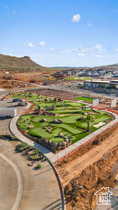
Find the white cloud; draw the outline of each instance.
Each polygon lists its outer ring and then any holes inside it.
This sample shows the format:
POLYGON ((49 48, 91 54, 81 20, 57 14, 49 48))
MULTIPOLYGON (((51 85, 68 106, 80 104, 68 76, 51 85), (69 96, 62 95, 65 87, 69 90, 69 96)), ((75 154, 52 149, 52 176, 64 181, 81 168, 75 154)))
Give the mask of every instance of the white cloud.
POLYGON ((96 44, 95 46, 87 47, 76 48, 70 49, 63 49, 61 50, 60 48, 60 52, 65 53, 67 54, 68 52, 68 54, 73 53, 80 56, 86 56, 90 55, 103 54, 104 51, 105 53, 105 51, 104 47, 100 44, 96 44))
POLYGON ((50 52, 55 52, 56 50, 56 49, 52 47, 50 48, 49 49, 50 52))
POLYGON ((92 23, 88 23, 87 25, 88 27, 92 27, 94 25, 92 23))
POLYGON ((78 53, 78 48, 75 48, 71 49, 71 52, 74 53, 78 53))
POLYGON ((54 51, 56 49, 54 48, 50 48, 50 51, 54 51))
POLYGON ((79 55, 77 56, 82 56, 82 57, 86 56, 86 53, 82 52, 84 53, 81 52, 77 54, 79 55))
POLYGON ((75 14, 74 16, 73 14, 72 21, 74 23, 78 23, 79 22, 81 18, 80 14, 75 14))
POLYGON ((87 56, 92 52, 92 48, 85 47, 87 48, 79 48, 78 51, 78 55, 81 56, 87 56))
POLYGON ((42 47, 46 46, 46 42, 44 41, 40 41, 38 45, 41 47, 42 47))
POLYGON ((104 56, 105 52, 106 54, 106 49, 104 48, 102 44, 96 44, 95 46, 87 47, 79 48, 74 50, 74 48, 71 52, 75 53, 79 56, 90 56, 88 55, 99 57, 99 58, 104 56))
POLYGON ((0 48, 0 51, 9 51, 9 48, 0 48))
POLYGON ((27 45, 30 49, 31 48, 35 47, 35 46, 32 42, 28 42, 27 45))
POLYGON ((103 45, 101 44, 96 44, 95 47, 95 49, 100 50, 104 49, 103 48, 103 45))
POLYGON ((40 41, 39 43, 35 43, 31 42, 25 43, 25 47, 26 46, 30 48, 38 47, 42 47, 46 46, 46 42, 44 41, 40 41))
POLYGON ((104 56, 105 55, 98 54, 94 55, 98 58, 103 58, 104 56))

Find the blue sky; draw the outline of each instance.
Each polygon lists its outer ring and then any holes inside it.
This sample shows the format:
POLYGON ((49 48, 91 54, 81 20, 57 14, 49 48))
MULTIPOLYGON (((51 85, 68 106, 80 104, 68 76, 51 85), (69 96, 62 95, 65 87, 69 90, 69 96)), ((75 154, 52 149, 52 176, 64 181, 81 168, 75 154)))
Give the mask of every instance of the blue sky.
POLYGON ((118 63, 118 0, 22 0, 18 1, 14 0, 0 0, 0 53, 18 56, 23 56, 27 55, 33 58, 37 62, 42 65, 49 66, 92 66, 108 64, 118 63))

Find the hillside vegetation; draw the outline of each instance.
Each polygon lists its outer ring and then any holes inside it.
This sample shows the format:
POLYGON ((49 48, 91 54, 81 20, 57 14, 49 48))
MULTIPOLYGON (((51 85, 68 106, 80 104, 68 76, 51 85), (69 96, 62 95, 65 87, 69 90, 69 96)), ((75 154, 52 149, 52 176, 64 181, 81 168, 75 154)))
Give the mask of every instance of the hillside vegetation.
POLYGON ((41 71, 49 69, 45 67, 44 67, 40 65, 39 65, 33 61, 32 61, 30 57, 27 56, 21 57, 10 56, 6 55, 0 54, 0 70, 7 71, 25 72, 28 71, 41 71))

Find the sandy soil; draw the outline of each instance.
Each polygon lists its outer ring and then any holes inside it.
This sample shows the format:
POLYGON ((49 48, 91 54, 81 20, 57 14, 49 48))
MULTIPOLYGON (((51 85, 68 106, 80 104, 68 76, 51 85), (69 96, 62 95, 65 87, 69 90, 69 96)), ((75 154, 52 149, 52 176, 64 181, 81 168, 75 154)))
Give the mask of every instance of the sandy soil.
MULTIPOLYGON (((82 186, 83 188, 78 189, 76 204, 74 209, 78 210, 82 209, 83 210, 87 210, 92 209, 91 207, 93 204, 95 210, 95 206, 94 199, 92 202, 92 197, 95 192, 100 188, 104 186, 109 186, 113 187, 115 182, 115 176, 117 172, 118 174, 118 128, 116 128, 111 135, 104 140, 101 144, 96 146, 81 156, 77 157, 66 163, 60 167, 58 169, 62 178, 65 189, 72 194, 73 190, 73 183, 75 182, 76 187, 82 186)), ((73 205, 72 196, 67 196, 70 200, 67 206, 67 209, 69 210, 73 209, 73 205)))
POLYGON ((66 167, 65 171, 67 175, 64 177, 64 181, 65 183, 70 181, 74 178, 78 176, 84 169, 91 165, 95 162, 96 162, 103 157, 104 153, 105 154, 113 148, 118 145, 118 130, 115 130, 113 134, 107 139, 99 145, 96 147, 92 149, 81 157, 78 158, 72 161, 71 163, 67 164, 66 163, 66 167), (70 175, 70 171, 73 171, 72 175, 71 173, 70 175))
POLYGON ((56 90, 42 89, 38 90, 33 92, 37 92, 35 93, 46 96, 54 97, 58 97, 62 99, 65 99, 70 100, 80 95, 71 92, 56 90))

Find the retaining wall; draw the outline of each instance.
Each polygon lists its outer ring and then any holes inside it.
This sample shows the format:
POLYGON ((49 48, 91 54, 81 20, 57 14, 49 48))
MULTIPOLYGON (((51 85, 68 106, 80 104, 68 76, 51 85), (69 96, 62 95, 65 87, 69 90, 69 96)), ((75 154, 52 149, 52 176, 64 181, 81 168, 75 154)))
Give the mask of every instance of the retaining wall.
POLYGON ((52 159, 52 162, 57 162, 55 161, 61 162, 66 159, 74 155, 77 155, 82 147, 88 147, 88 150, 90 146, 97 140, 100 142, 104 140, 107 136, 111 135, 112 132, 117 128, 118 128, 118 117, 117 115, 112 113, 116 119, 112 121, 108 124, 104 126, 98 130, 93 133, 92 133, 76 143, 72 145, 67 148, 66 148, 65 152, 63 151, 59 152, 58 154, 58 158, 54 159, 52 159))

